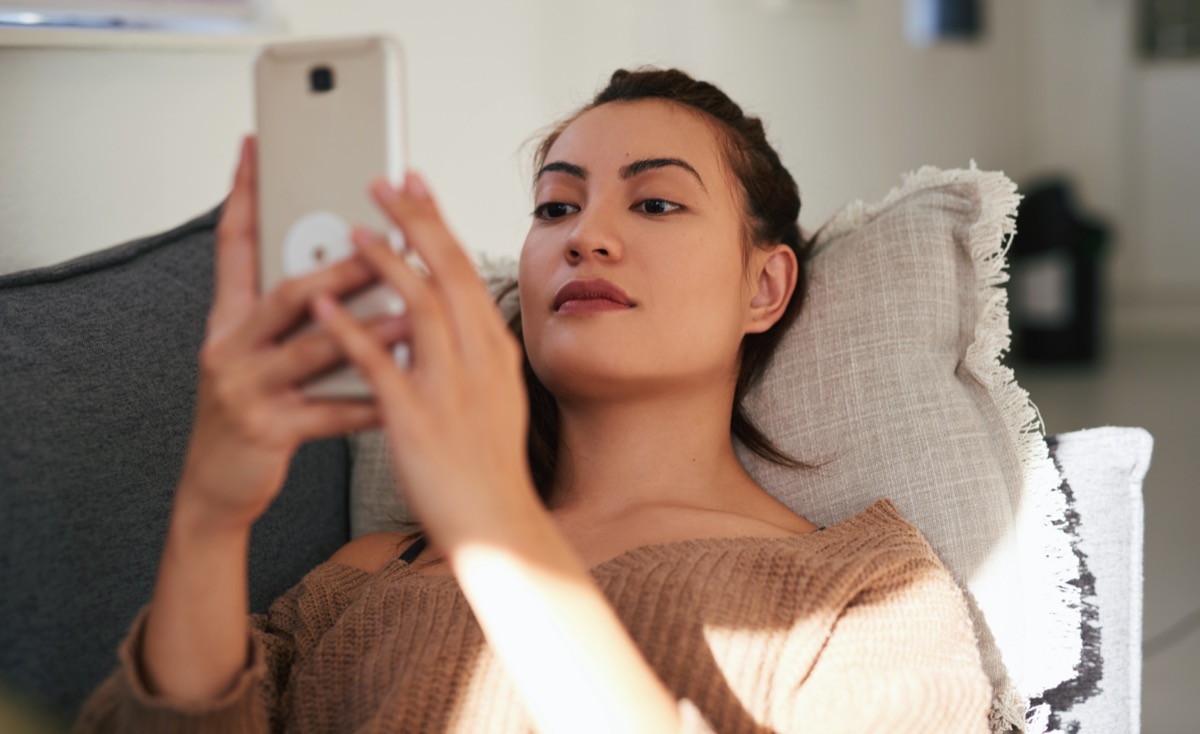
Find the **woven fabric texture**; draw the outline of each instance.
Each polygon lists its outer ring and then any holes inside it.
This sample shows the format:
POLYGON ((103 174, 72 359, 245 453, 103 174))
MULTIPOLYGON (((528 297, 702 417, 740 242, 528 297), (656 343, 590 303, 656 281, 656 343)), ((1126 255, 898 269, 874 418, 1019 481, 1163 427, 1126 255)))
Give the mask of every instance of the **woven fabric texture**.
MULTIPOLYGON (((117 643, 153 589, 176 486, 190 435, 198 372, 198 355, 211 298, 213 253, 219 206, 172 230, 110 248, 67 263, 0 276, 0 542, 0 684, 69 717, 111 668, 117 643)), ((280 497, 253 528, 248 561, 250 602, 258 612, 348 540, 347 502, 349 461, 346 442, 339 438, 305 444, 296 454, 280 497)))

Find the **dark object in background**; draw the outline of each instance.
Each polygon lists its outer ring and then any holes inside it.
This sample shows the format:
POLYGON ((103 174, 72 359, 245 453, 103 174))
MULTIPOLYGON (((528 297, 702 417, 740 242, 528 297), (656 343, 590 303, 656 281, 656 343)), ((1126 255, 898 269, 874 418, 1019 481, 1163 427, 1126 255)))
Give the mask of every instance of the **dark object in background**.
POLYGON ((1069 184, 1063 180, 1051 179, 1028 188, 1018 211, 1015 236, 1009 250, 1010 273, 1009 296, 1013 337, 1013 356, 1019 361, 1031 363, 1086 363, 1096 361, 1101 353, 1100 337, 1103 300, 1100 279, 1100 261, 1109 239, 1107 226, 1078 212, 1069 184))
POLYGON ((1139 0, 1138 46, 1142 56, 1148 59, 1178 59, 1200 56, 1200 0, 1139 0))
POLYGON ((956 40, 976 40, 982 35, 983 15, 982 0, 907 0, 906 13, 906 25, 910 42, 917 46, 928 46, 941 41, 956 40))

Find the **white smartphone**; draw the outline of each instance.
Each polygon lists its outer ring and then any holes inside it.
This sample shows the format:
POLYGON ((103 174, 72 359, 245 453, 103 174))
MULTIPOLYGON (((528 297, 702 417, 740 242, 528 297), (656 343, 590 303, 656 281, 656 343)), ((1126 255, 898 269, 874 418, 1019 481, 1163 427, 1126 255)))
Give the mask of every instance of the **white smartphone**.
MULTIPOLYGON (((370 179, 384 174, 395 184, 401 180, 406 164, 401 50, 397 41, 380 35, 279 43, 264 46, 255 60, 255 94, 257 141, 260 293, 266 293, 280 282, 324 267, 351 255, 350 228, 357 223, 388 233, 396 250, 403 249, 402 238, 366 192, 370 179)), ((371 399, 372 389, 353 366, 342 366, 309 382, 304 389, 310 397, 371 399)), ((404 311, 402 299, 381 283, 346 299, 345 305, 358 319, 404 311)), ((406 364, 408 348, 402 344, 395 347, 396 361, 406 364)))

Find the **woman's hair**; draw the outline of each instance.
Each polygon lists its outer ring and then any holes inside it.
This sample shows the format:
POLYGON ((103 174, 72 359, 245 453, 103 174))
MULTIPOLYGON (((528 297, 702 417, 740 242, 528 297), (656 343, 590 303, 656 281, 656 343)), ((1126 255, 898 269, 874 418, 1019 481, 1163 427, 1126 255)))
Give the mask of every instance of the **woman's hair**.
MULTIPOLYGON (((802 237, 797 223, 801 204, 796 183, 766 138, 761 119, 746 115, 740 107, 714 85, 694 79, 678 69, 644 68, 632 71, 622 69, 613 72, 608 84, 589 104, 555 126, 536 148, 534 171, 540 170, 554 142, 576 118, 603 104, 650 99, 665 100, 699 113, 715 131, 727 165, 739 182, 743 208, 745 261, 755 247, 769 247, 783 242, 795 252, 800 268, 795 290, 781 318, 767 331, 745 335, 740 349, 740 365, 734 396, 730 434, 754 453, 770 461, 786 466, 800 467, 809 465, 783 452, 753 424, 741 403, 748 390, 761 376, 787 328, 797 319, 807 291, 807 263, 812 244, 802 237)), ((555 399, 534 373, 526 353, 524 361, 530 412, 528 455, 534 483, 543 501, 549 501, 556 468, 559 434, 559 416, 555 399)), ((521 325, 519 312, 510 322, 510 328, 521 338, 521 325)))

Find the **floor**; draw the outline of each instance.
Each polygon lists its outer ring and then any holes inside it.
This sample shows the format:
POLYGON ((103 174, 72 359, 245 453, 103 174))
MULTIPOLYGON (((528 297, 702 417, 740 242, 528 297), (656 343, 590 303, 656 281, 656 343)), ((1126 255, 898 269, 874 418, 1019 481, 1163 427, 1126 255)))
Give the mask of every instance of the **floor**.
POLYGON ((1017 366, 1017 378, 1041 412, 1049 434, 1107 425, 1145 427, 1155 438, 1154 454, 1144 486, 1145 522, 1145 585, 1142 732, 1146 734, 1197 734, 1200 730, 1200 567, 1200 490, 1200 344, 1184 345, 1117 343, 1097 366, 1081 369, 1017 366))

